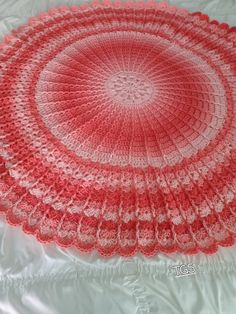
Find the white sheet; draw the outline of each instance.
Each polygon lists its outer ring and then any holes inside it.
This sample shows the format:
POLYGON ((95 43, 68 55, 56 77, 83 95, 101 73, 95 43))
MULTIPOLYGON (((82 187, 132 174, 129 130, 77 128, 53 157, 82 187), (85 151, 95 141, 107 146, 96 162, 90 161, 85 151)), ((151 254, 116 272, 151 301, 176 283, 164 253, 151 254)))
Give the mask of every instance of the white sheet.
MULTIPOLYGON (((161 254, 149 259, 139 255, 132 258, 113 257, 109 259, 99 258, 96 253, 84 254, 72 249, 62 249, 52 244, 42 245, 32 236, 23 234, 20 227, 7 226, 2 217, 0 224, 0 313, 7 314, 93 314, 116 314, 120 313, 131 314, 137 313, 174 314, 234 314, 236 307, 236 245, 231 248, 221 248, 218 253, 212 256, 197 255, 192 257, 175 254, 168 256, 161 254), (175 266, 183 264, 181 274, 175 266), (176 277, 176 273, 182 275, 189 272, 186 276, 176 277)), ((11 29, 25 22, 28 17, 46 10, 50 7, 62 4, 76 4, 80 1, 52 0, 0 0, 0 38, 11 29)), ((201 11, 205 12, 215 19, 236 26, 236 0, 173 0, 169 2, 188 8, 192 11, 201 11)))

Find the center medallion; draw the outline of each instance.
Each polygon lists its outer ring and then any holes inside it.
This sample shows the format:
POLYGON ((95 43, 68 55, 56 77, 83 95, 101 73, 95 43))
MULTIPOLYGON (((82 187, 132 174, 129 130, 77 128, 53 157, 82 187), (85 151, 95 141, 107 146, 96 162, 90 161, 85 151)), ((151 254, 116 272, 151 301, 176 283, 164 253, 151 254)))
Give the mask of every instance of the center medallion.
POLYGON ((122 71, 117 73, 116 73, 109 78, 106 83, 106 90, 111 99, 116 102, 120 104, 127 105, 144 105, 152 99, 153 91, 153 86, 149 79, 140 73, 131 72, 127 71, 122 71))

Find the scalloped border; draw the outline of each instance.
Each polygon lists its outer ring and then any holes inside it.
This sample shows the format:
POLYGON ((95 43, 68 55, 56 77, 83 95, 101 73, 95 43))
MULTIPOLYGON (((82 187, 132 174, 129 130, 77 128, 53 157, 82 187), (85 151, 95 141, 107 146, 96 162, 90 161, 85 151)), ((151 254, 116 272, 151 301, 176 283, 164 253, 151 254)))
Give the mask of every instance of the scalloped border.
POLYGON ((187 9, 174 5, 170 4, 167 2, 158 2, 154 0, 146 0, 148 1, 140 0, 135 1, 131 0, 127 0, 123 1, 117 0, 88 0, 90 1, 79 5, 70 5, 72 6, 63 5, 56 7, 51 7, 46 11, 40 12, 36 15, 28 18, 27 22, 21 25, 7 33, 0 42, 0 49, 10 44, 10 42, 16 37, 12 31, 16 30, 27 25, 29 26, 33 25, 36 21, 40 21, 44 18, 48 16, 52 16, 57 13, 61 13, 74 11, 85 10, 83 11, 94 9, 111 7, 117 9, 121 8, 134 9, 155 9, 164 10, 169 9, 171 13, 177 10, 181 13, 185 15, 190 15, 197 16, 203 20, 207 20, 211 24, 217 25, 220 29, 227 30, 230 32, 234 32, 236 38, 236 26, 232 26, 227 23, 221 23, 216 20, 211 18, 208 14, 198 11, 191 12, 187 9))
POLYGON ((170 249, 158 247, 156 245, 154 250, 149 254, 139 246, 136 246, 134 250, 130 254, 126 254, 119 246, 115 247, 110 253, 106 253, 100 246, 96 245, 90 248, 86 249, 84 247, 74 243, 74 240, 72 243, 64 244, 58 240, 57 236, 54 235, 52 238, 46 240, 41 237, 38 229, 32 232, 26 229, 26 221, 16 222, 12 222, 8 214, 9 213, 9 209, 1 211, 3 207, 0 206, 0 218, 1 216, 5 217, 8 224, 14 227, 20 227, 23 232, 27 235, 30 235, 37 239, 41 244, 50 244, 57 245, 62 248, 75 248, 81 252, 86 253, 97 252, 99 256, 109 258, 114 256, 131 257, 135 256, 138 252, 149 258, 156 256, 159 253, 168 255, 173 253, 182 254, 186 256, 193 256, 198 254, 203 253, 209 256, 215 254, 219 248, 224 247, 231 247, 236 244, 236 234, 231 233, 231 237, 227 238, 223 242, 215 241, 213 246, 205 250, 195 246, 195 249, 188 250, 184 250, 176 246, 170 249))

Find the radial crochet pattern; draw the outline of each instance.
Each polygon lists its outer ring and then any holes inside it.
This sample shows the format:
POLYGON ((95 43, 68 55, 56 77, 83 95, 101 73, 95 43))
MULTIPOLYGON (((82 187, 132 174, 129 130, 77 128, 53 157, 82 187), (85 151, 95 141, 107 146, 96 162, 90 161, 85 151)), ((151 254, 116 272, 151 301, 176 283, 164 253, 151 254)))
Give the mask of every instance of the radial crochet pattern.
POLYGON ((119 255, 130 256, 138 252, 150 257, 162 251, 166 253, 177 252, 184 254, 213 253, 221 246, 230 246, 234 244, 236 232, 236 114, 236 27, 210 20, 208 16, 199 12, 192 13, 166 3, 105 1, 89 3, 78 6, 53 8, 39 16, 30 18, 27 25, 20 26, 5 37, 0 47, 0 210, 10 224, 21 225, 24 232, 35 235, 40 242, 53 241, 64 247, 73 246, 82 251, 94 250, 105 256, 119 255))

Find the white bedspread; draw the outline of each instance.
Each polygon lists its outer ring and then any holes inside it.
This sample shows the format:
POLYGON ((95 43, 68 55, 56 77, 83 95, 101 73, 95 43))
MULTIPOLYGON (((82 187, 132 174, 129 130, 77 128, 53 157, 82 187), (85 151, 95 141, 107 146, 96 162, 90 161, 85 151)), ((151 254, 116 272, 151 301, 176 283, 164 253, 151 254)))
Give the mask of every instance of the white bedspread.
MULTIPOLYGON (((236 245, 231 248, 221 248, 218 253, 212 256, 197 255, 192 257, 175 254, 168 256, 162 254, 152 258, 145 258, 139 255, 132 258, 115 257, 108 259, 98 257, 96 253, 88 254, 82 254, 72 249, 62 249, 52 244, 48 245, 42 245, 32 236, 23 234, 20 227, 7 226, 3 217, 0 221, 0 313, 7 314, 114 314, 122 313, 127 314, 143 313, 166 314, 236 314, 236 245), (182 269, 176 267, 183 264, 182 269)), ((76 4, 80 1, 58 0, 0 0, 0 38, 11 29, 25 22, 30 17, 53 6, 76 4)), ((236 26, 236 0, 172 0, 171 3, 187 8, 192 11, 202 11, 208 13, 210 17, 236 26)))

